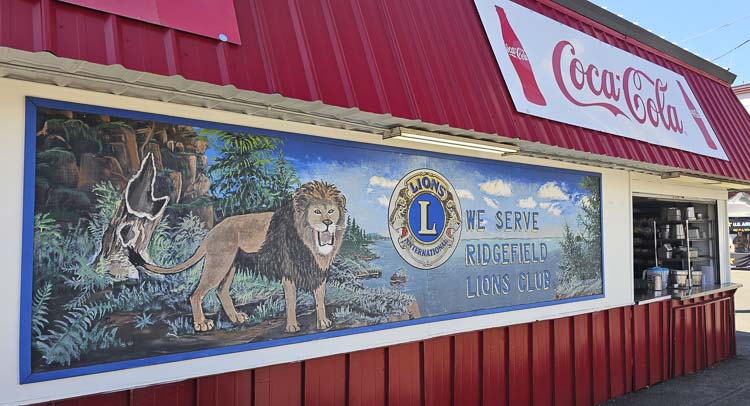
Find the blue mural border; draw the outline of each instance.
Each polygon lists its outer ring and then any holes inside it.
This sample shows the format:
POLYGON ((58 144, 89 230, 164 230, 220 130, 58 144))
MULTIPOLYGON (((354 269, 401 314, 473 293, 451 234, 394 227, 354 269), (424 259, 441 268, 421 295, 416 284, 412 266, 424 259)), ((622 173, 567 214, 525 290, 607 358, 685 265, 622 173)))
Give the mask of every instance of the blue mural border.
MULTIPOLYGON (((290 140, 345 146, 356 144, 358 148, 420 156, 470 162, 487 163, 492 160, 425 151, 416 152, 409 149, 363 143, 354 141, 332 139, 316 136, 228 124, 150 113, 32 97, 26 97, 23 197, 21 291, 19 350, 19 383, 25 384, 100 373, 253 350, 408 326, 554 305, 605 298, 604 237, 602 173, 556 168, 552 168, 557 171, 598 177, 599 181, 602 210, 601 226, 602 256, 601 264, 602 294, 595 295, 455 313, 403 321, 281 338, 267 341, 242 344, 122 361, 50 371, 32 373, 31 360, 32 356, 31 319, 33 288, 33 254, 37 108, 69 110, 92 114, 110 115, 122 118, 154 121, 227 131, 244 132, 290 140)), ((545 166, 502 161, 498 164, 527 168, 532 167, 551 169, 545 166)))

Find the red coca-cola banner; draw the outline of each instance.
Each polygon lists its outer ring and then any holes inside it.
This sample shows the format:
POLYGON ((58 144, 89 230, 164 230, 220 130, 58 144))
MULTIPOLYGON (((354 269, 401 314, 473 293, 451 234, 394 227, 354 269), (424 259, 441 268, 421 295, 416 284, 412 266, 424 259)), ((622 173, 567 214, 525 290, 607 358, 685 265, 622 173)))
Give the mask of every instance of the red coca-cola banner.
POLYGON ((518 111, 548 119, 725 160, 726 155, 685 78, 678 74, 541 15, 508 0, 474 0, 502 74, 518 111))

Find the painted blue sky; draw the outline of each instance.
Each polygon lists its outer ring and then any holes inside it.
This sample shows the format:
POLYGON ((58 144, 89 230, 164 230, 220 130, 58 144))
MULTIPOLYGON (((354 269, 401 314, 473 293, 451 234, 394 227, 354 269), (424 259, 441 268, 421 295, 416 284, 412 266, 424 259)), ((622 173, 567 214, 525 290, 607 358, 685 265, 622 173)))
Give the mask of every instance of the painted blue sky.
MULTIPOLYGON (((323 143, 299 142, 293 139, 287 139, 283 148, 284 156, 294 165, 302 182, 319 179, 336 184, 347 197, 349 213, 368 231, 388 236, 387 207, 395 185, 404 175, 413 170, 426 167, 442 173, 457 190, 463 211, 485 209, 489 226, 494 225, 494 213, 500 210, 530 210, 539 212, 540 232, 535 234, 505 233, 502 237, 511 238, 560 236, 565 219, 575 228, 579 206, 587 200, 578 185, 582 177, 580 173, 530 166, 524 166, 486 161, 427 157, 408 154, 406 150, 393 150, 383 151, 363 144, 323 143)), ((500 235, 489 230, 483 234, 464 234, 462 238, 495 237, 500 235)))

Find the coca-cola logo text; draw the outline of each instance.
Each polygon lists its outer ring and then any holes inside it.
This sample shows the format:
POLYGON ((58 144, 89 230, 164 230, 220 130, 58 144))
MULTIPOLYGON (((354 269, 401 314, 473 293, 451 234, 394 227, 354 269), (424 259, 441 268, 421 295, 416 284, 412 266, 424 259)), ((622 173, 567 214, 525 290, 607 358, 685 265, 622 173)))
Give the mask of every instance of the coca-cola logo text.
POLYGON ((528 61, 528 57, 524 49, 520 47, 515 47, 511 46, 506 43, 505 45, 507 52, 509 56, 517 58, 521 60, 528 61))
POLYGON ((564 40, 557 43, 553 52, 552 65, 556 82, 565 98, 575 105, 582 107, 599 107, 609 111, 615 116, 621 115, 642 124, 649 124, 656 128, 662 127, 669 131, 684 134, 683 124, 679 117, 675 106, 666 102, 667 83, 659 78, 654 79, 641 70, 631 67, 626 68, 621 74, 605 69, 601 69, 592 63, 587 65, 576 56, 576 48, 569 42, 564 40), (585 102, 575 95, 594 95, 594 101, 585 102))

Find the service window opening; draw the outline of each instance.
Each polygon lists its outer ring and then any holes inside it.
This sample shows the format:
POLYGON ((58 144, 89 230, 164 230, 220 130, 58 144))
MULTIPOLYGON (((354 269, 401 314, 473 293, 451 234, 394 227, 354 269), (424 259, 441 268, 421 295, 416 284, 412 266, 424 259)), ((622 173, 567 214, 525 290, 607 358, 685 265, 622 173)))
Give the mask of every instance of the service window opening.
POLYGON ((697 286, 717 285, 721 283, 718 256, 717 206, 715 201, 670 200, 666 198, 644 197, 633 197, 633 242, 635 291, 667 292, 677 290, 684 290, 697 286))

